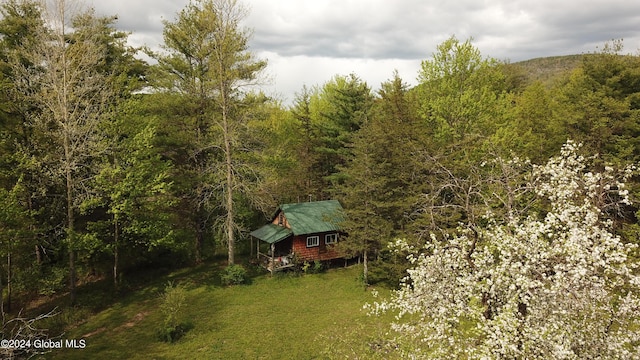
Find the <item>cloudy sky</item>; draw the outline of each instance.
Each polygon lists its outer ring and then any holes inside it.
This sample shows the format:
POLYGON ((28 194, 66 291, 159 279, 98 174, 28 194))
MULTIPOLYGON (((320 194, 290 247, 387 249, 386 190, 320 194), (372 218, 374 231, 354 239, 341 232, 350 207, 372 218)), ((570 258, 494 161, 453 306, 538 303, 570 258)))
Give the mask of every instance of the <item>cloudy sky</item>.
MULTIPOLYGON (((453 35, 462 41, 471 38, 483 55, 513 62, 541 57, 592 52, 611 39, 624 39, 625 53, 640 53, 640 1, 630 0, 327 0, 239 0, 251 10, 244 25, 254 30, 250 49, 260 57, 268 60, 267 72, 271 80, 265 91, 289 103, 302 86, 321 85, 337 74, 344 75, 355 73, 375 89, 396 70, 407 83, 415 84, 421 61, 430 58, 440 43, 453 35)), ((147 45, 153 48, 162 42, 162 19, 173 20, 189 0, 87 0, 101 15, 118 15, 118 28, 131 32, 130 41, 134 46, 147 45)))

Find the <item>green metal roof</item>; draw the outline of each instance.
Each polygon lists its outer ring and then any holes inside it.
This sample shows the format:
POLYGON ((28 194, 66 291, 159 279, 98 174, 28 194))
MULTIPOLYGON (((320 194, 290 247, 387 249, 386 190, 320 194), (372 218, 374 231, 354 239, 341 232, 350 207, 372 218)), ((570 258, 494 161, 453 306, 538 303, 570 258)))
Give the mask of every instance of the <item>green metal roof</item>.
POLYGON ((255 237, 270 244, 279 242, 287 238, 291 235, 300 235, 336 231, 340 231, 340 223, 345 220, 343 209, 339 202, 335 200, 328 200, 312 202, 287 204, 281 205, 273 217, 272 222, 278 216, 280 212, 283 212, 291 229, 271 223, 249 233, 255 237))
POLYGON ((279 210, 283 211, 294 235, 300 235, 340 230, 340 223, 345 220, 343 209, 338 200, 326 200, 313 202, 286 204, 281 205, 279 210))
POLYGON ((275 243, 285 239, 293 233, 290 229, 280 226, 272 224, 268 224, 250 233, 253 236, 259 239, 268 243, 275 243))

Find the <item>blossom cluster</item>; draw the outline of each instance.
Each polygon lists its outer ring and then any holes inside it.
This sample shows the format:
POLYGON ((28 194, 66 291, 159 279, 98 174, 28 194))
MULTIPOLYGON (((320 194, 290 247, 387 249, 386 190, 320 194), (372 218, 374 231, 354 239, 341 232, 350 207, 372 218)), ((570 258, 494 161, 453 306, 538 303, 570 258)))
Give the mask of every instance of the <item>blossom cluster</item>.
POLYGON ((400 289, 388 300, 376 302, 367 306, 372 313, 394 310, 398 314, 392 327, 405 344, 405 350, 413 357, 454 358, 555 358, 559 359, 640 358, 639 278, 630 255, 636 245, 623 242, 614 232, 602 209, 631 203, 623 182, 629 171, 624 171, 621 179, 611 167, 599 172, 587 171, 587 159, 578 154, 579 145, 569 142, 563 148, 560 156, 550 159, 546 165, 536 167, 530 185, 537 197, 549 206, 545 209, 522 214, 506 220, 489 218, 489 225, 477 232, 462 230, 452 238, 438 239, 434 236, 422 249, 411 248, 404 240, 396 240, 393 247, 409 253, 408 258, 412 266, 400 289))

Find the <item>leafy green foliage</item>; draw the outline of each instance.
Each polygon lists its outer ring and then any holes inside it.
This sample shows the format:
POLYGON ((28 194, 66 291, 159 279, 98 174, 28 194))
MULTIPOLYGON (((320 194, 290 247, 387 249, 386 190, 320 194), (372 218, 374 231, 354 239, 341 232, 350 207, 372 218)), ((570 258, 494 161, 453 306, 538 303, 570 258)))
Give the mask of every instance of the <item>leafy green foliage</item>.
POLYGON ((30 278, 31 279, 37 278, 38 295, 51 296, 58 294, 64 290, 65 284, 65 280, 68 276, 68 272, 65 268, 57 267, 53 267, 43 274, 45 275, 40 275, 30 278))
POLYGON ((466 137, 489 136, 501 122, 501 113, 505 106, 503 90, 505 77, 498 66, 498 61, 491 59, 483 59, 478 49, 473 46, 469 40, 462 43, 453 36, 438 46, 438 51, 434 54, 433 59, 423 61, 419 79, 420 83, 419 88, 422 115, 434 129, 434 137, 438 144, 443 145, 453 142, 463 141, 466 137))
POLYGON ((159 309, 164 317, 163 325, 158 330, 158 335, 162 341, 169 342, 174 342, 181 338, 187 330, 187 326, 183 322, 182 318, 185 311, 186 290, 183 286, 174 284, 173 282, 168 282, 165 287, 161 296, 159 309))
POLYGON ((368 274, 367 283, 373 286, 383 286, 390 289, 397 288, 406 274, 409 265, 405 260, 405 258, 397 257, 391 260, 388 252, 384 252, 379 258, 371 262, 368 274))
POLYGON ((303 273, 308 274, 315 274, 323 272, 325 269, 325 267, 322 261, 316 260, 312 262, 308 261, 304 261, 302 264, 301 269, 303 273))
POLYGON ((601 52, 584 57, 582 66, 573 72, 569 80, 560 91, 567 131, 574 140, 581 142, 591 151, 602 155, 605 159, 619 164, 640 160, 640 146, 638 142, 640 109, 640 57, 631 55, 622 55, 622 41, 615 41, 605 45, 601 52))
POLYGON ((221 275, 221 280, 224 285, 240 285, 245 283, 247 279, 247 272, 245 268, 241 265, 237 264, 233 264, 226 267, 221 275))
POLYGON ((108 153, 97 166, 100 170, 93 180, 94 191, 93 196, 86 201, 83 208, 85 212, 101 210, 107 211, 104 217, 96 217, 87 225, 95 251, 113 255, 113 282, 117 286, 121 279, 119 262, 122 254, 133 254, 155 248, 171 249, 175 251, 181 251, 181 244, 176 242, 174 230, 170 223, 170 211, 176 200, 171 195, 171 183, 169 179, 171 168, 169 163, 162 160, 153 145, 156 138, 155 126, 147 119, 137 116, 135 109, 126 109, 120 112, 120 117, 109 124, 106 130, 111 139, 108 153))
POLYGON ((564 128, 564 122, 560 116, 559 111, 560 105, 554 99, 554 91, 548 89, 540 82, 535 82, 518 93, 509 94, 510 102, 515 105, 507 113, 508 120, 502 127, 498 128, 492 138, 492 143, 498 146, 504 154, 508 151, 523 157, 527 157, 536 163, 540 163, 554 154, 567 139, 568 135, 564 128))

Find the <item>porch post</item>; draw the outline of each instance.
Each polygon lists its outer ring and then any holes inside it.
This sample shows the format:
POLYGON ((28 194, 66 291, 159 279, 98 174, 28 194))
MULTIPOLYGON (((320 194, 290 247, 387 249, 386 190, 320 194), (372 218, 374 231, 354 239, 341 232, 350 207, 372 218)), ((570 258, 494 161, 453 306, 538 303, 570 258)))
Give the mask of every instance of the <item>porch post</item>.
POLYGON ((271 275, 272 273, 272 276, 275 271, 275 243, 272 243, 271 246, 271 275))

